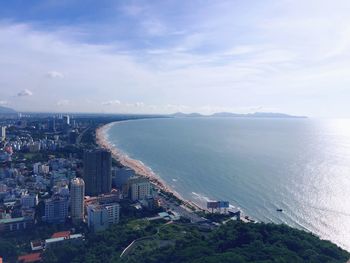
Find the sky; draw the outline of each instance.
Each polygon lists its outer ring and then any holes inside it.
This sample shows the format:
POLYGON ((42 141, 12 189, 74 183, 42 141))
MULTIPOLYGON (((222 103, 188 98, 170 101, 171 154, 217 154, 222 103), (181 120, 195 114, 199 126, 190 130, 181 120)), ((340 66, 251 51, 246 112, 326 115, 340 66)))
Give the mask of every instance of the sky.
POLYGON ((315 117, 350 117, 350 0, 323 1, 319 0, 243 0, 239 1, 181 0, 124 1, 100 0, 48 0, 44 1, 24 0, 0 1, 0 105, 10 107, 20 111, 120 113, 148 113, 199 112, 206 114, 223 111, 240 113, 261 112, 278 112, 315 117))

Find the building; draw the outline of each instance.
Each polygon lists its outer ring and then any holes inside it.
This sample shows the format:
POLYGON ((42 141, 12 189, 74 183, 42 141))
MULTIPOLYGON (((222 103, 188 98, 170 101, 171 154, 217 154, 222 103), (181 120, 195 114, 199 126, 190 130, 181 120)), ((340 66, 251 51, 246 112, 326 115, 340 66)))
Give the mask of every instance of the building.
POLYGON ((41 253, 39 252, 35 253, 34 253, 23 255, 18 257, 18 262, 22 263, 26 263, 41 262, 42 260, 41 253))
POLYGON ((78 222, 83 221, 84 217, 84 205, 85 185, 84 180, 81 178, 76 178, 71 180, 70 189, 70 208, 72 220, 75 222, 78 222))
POLYGON ((52 198, 45 200, 45 214, 43 217, 43 221, 50 223, 64 223, 66 219, 68 216, 68 208, 69 202, 67 197, 65 197, 58 195, 54 195, 52 198))
POLYGON ((150 182, 147 178, 136 176, 132 177, 131 177, 128 182, 129 185, 130 197, 132 201, 142 200, 147 198, 151 196, 151 186, 150 182))
POLYGON ((105 150, 101 149, 93 150, 84 152, 84 158, 83 162, 84 168, 85 194, 91 196, 96 196, 100 194, 107 193, 111 191, 112 178, 111 173, 111 166, 112 162, 111 153, 105 150))
POLYGON ((26 229, 34 224, 33 219, 24 217, 19 217, 17 218, 8 218, 0 219, 0 232, 5 232, 20 231, 26 229))
POLYGON ((104 205, 96 204, 92 204, 87 207, 88 219, 88 227, 94 231, 95 232, 106 230, 110 225, 115 224, 119 222, 120 211, 120 207, 118 203, 113 203, 104 205))
POLYGON ((132 169, 128 168, 122 168, 120 169, 114 168, 113 181, 114 184, 117 189, 122 190, 123 188, 123 187, 131 177, 135 176, 135 172, 132 169))
POLYGON ((38 195, 36 194, 25 194, 21 196, 21 205, 26 208, 33 208, 37 206, 38 204, 38 195))
POLYGON ((33 251, 38 251, 43 250, 44 246, 43 242, 40 240, 35 240, 30 242, 32 252, 33 251))
POLYGON ((4 126, 0 126, 0 141, 2 141, 6 139, 6 127, 4 126))
POLYGON ((91 230, 95 232, 102 231, 108 228, 109 225, 108 220, 108 212, 107 210, 103 208, 103 206, 92 204, 87 207, 88 222, 88 226, 91 230))
POLYGON ((46 174, 48 174, 50 172, 50 168, 49 165, 41 165, 41 173, 46 174))
POLYGON ((111 203, 113 204, 108 204, 104 206, 108 213, 108 225, 115 224, 119 223, 120 207, 121 206, 117 203, 111 203))
POLYGON ((113 189, 110 194, 103 194, 96 197, 87 197, 85 200, 85 205, 94 204, 98 203, 101 204, 106 204, 118 202, 120 201, 120 194, 117 190, 113 189))
POLYGON ((38 174, 41 173, 41 164, 39 161, 38 163, 34 163, 33 166, 33 170, 34 174, 38 174))
POLYGON ((56 122, 54 118, 50 119, 49 118, 47 126, 49 131, 56 131, 56 122))
POLYGON ((65 238, 69 238, 70 234, 71 236, 71 231, 59 231, 61 232, 56 232, 52 234, 51 238, 61 238, 61 237, 65 238))
POLYGON ((70 232, 68 231, 62 231, 64 232, 59 232, 54 234, 51 238, 47 239, 44 241, 44 245, 45 249, 56 248, 68 243, 70 245, 72 245, 77 244, 82 242, 84 237, 82 234, 70 234, 70 232), (59 235, 59 234, 67 232, 68 232, 68 235, 59 235))
POLYGON ((49 165, 41 164, 39 161, 38 163, 34 163, 33 166, 33 170, 34 174, 48 174, 50 170, 50 169, 49 165))
POLYGON ((64 117, 63 115, 63 124, 66 125, 70 125, 70 116, 69 115, 65 115, 64 117))

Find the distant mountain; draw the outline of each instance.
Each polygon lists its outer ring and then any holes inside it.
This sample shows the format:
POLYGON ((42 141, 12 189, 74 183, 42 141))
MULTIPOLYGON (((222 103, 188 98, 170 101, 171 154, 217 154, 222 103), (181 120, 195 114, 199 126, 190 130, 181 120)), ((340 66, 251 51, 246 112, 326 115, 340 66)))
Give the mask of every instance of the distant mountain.
POLYGON ((171 115, 169 116, 176 117, 229 117, 254 118, 308 118, 304 116, 295 116, 282 113, 278 113, 260 112, 244 114, 240 114, 227 112, 223 112, 215 113, 211 115, 204 115, 197 113, 192 113, 188 114, 180 112, 178 112, 171 115))
POLYGON ((247 115, 245 114, 239 114, 227 112, 218 112, 220 113, 215 113, 209 116, 212 117, 244 117, 247 115))
POLYGON ((16 113, 16 111, 10 108, 6 107, 0 106, 0 114, 11 114, 16 113))
POLYGON ((239 114, 226 112, 223 112, 219 113, 215 113, 210 116, 213 117, 242 117, 261 118, 307 118, 304 116, 295 116, 282 113, 277 113, 263 112, 259 112, 244 114, 239 114))
POLYGON ((176 112, 178 113, 171 114, 170 116, 175 117, 204 117, 204 115, 197 113, 190 113, 188 114, 180 112, 176 112))

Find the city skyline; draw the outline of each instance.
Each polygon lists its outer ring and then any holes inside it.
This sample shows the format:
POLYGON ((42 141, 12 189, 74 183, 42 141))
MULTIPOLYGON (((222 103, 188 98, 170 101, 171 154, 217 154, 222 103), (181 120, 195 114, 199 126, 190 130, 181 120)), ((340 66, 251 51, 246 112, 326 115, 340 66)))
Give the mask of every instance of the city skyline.
POLYGON ((350 33, 348 28, 350 3, 346 1, 254 1, 249 3, 241 1, 222 1, 218 2, 202 1, 181 2, 175 1, 132 1, 128 2, 102 1, 15 1, 0 4, 0 45, 2 49, 0 67, 0 105, 13 108, 20 111, 122 113, 150 113, 199 112, 205 114, 224 111, 242 113, 257 112, 278 112, 315 117, 350 117, 350 111, 347 105, 350 94, 348 86, 350 82, 350 33))

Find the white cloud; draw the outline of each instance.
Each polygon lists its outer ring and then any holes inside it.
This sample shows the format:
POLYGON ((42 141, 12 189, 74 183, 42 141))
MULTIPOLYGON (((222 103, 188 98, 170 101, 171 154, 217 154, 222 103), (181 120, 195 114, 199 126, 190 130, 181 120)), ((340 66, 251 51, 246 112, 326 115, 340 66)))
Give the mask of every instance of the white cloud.
POLYGON ((8 101, 2 100, 0 100, 0 105, 4 106, 2 105, 8 105, 8 101))
POLYGON ((133 105, 136 107, 142 107, 146 105, 142 102, 137 102, 133 105))
POLYGON ((122 8, 122 9, 125 13, 126 14, 130 16, 136 16, 140 14, 144 9, 143 7, 139 5, 131 4, 132 5, 127 5, 122 8))
POLYGON ((108 101, 102 102, 102 105, 110 106, 111 105, 119 105, 122 103, 118 100, 110 100, 112 101, 108 101))
POLYGON ((33 94, 30 90, 26 89, 25 89, 23 91, 22 89, 19 93, 18 91, 17 95, 19 97, 32 96, 33 94))
POLYGON ((49 78, 64 78, 64 74, 60 72, 56 71, 50 71, 46 73, 46 76, 49 78))
POLYGON ((167 28, 164 23, 163 23, 159 20, 153 18, 153 19, 146 20, 142 22, 142 25, 146 33, 152 36, 161 36, 167 33, 167 28))
POLYGON ((64 100, 60 100, 56 102, 56 105, 59 106, 66 106, 70 104, 70 101, 66 99, 62 99, 64 100))
POLYGON ((284 112, 303 115, 335 115, 345 113, 349 116, 348 104, 350 79, 350 51, 348 26, 350 19, 342 5, 333 5, 328 17, 328 8, 314 7, 309 4, 302 8, 293 1, 283 1, 283 4, 273 3, 266 8, 248 7, 243 13, 239 4, 236 8, 229 8, 228 4, 212 4, 200 7, 184 23, 177 27, 163 16, 147 16, 146 11, 131 7, 130 15, 142 12, 141 18, 135 15, 136 35, 143 35, 141 42, 124 42, 123 51, 119 50, 119 43, 97 44, 80 42, 71 37, 78 29, 68 27, 63 30, 41 31, 29 24, 12 24, 0 23, 0 44, 1 48, 0 81, 7 84, 1 86, 2 99, 10 98, 12 91, 27 87, 36 93, 31 100, 9 100, 18 110, 48 110, 61 97, 75 102, 64 106, 71 111, 90 112, 111 111, 129 111, 133 113, 183 111, 209 111, 213 109, 243 109, 253 105, 264 105, 263 109, 274 108, 284 112), (61 78, 60 81, 44 81, 42 75, 49 69, 62 69, 70 74, 68 80, 60 71, 50 71, 49 77, 61 78), (181 34, 167 38, 171 33, 180 30, 181 34), (202 105, 218 105, 206 108, 202 105), (108 105, 119 105, 116 107, 104 107, 108 105))

